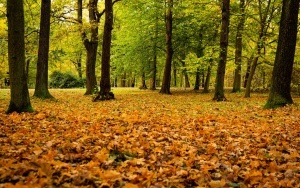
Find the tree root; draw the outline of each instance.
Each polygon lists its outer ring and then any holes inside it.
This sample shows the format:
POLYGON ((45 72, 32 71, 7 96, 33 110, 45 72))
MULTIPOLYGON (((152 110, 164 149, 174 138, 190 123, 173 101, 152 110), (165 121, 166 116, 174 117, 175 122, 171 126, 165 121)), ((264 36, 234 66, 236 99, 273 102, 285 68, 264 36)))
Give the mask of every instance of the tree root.
POLYGON ((107 93, 101 92, 97 92, 99 93, 95 96, 97 97, 94 97, 93 102, 99 101, 110 100, 115 99, 113 92, 105 92, 107 93))

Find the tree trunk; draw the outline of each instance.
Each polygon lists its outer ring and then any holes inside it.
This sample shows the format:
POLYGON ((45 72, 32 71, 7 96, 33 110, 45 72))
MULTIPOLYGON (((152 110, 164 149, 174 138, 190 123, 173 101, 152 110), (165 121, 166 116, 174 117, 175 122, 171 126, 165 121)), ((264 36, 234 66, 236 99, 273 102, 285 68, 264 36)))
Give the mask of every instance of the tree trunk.
POLYGON ((240 0, 240 11, 241 17, 238 24, 237 29, 236 40, 235 59, 235 64, 236 66, 234 74, 234 79, 233 88, 232 92, 240 92, 241 90, 241 77, 242 61, 242 57, 243 39, 243 33, 245 21, 245 0, 240 0))
POLYGON ((141 78, 141 84, 139 88, 140 89, 147 89, 146 81, 145 76, 145 72, 143 71, 141 78))
POLYGON ((210 92, 209 89, 210 82, 211 72, 211 65, 212 67, 211 63, 208 67, 208 68, 205 81, 204 86, 203 94, 204 93, 209 93, 210 92))
POLYGON ((23 0, 7 0, 7 10, 8 32, 8 60, 9 64, 10 86, 10 103, 6 113, 11 113, 15 111, 19 113, 22 112, 34 112, 30 102, 27 80, 25 69, 25 52, 24 29, 24 15, 23 0))
POLYGON ((251 61, 252 63, 254 56, 253 58, 253 54, 248 60, 247 63, 247 67, 245 75, 244 83, 243 87, 246 88, 249 76, 251 68, 251 61))
POLYGON ((94 93, 94 91, 97 86, 97 84, 95 72, 96 60, 97 54, 98 42, 90 43, 92 42, 87 42, 85 45, 87 54, 86 65, 86 91, 85 95, 90 95, 94 93))
POLYGON ((198 91, 200 88, 200 75, 201 77, 200 73, 200 69, 198 67, 197 70, 196 74, 195 83, 194 90, 198 91))
POLYGON ((94 100, 94 101, 99 100, 107 100, 114 99, 114 95, 111 91, 110 74, 110 66, 111 46, 112 33, 113 25, 113 5, 112 0, 105 0, 105 17, 104 30, 102 48, 102 55, 101 70, 100 91, 94 100))
POLYGON ((223 101, 226 100, 224 93, 224 82, 226 65, 227 57, 228 42, 229 28, 230 8, 230 0, 223 0, 222 11, 222 25, 221 29, 220 46, 220 54, 217 72, 215 91, 215 92, 213 100, 219 101, 223 101))
POLYGON ((156 17, 155 26, 154 37, 153 54, 153 58, 151 70, 150 87, 149 89, 152 90, 156 90, 156 85, 157 69, 157 49, 158 41, 157 43, 158 37, 158 23, 159 19, 157 15, 156 17))
MULTIPOLYGON (((89 39, 87 38, 87 34, 84 32, 82 32, 82 37, 85 48, 87 53, 86 66, 86 90, 85 95, 89 95, 93 94, 94 91, 97 86, 97 84, 95 72, 96 62, 98 43, 98 27, 100 20, 101 15, 98 14, 97 8, 98 0, 89 0, 88 11, 89 9, 89 19, 91 30, 91 38, 89 39)), ((78 15, 79 23, 83 24, 82 23, 82 0, 78 0, 78 15)))
POLYGON ((152 75, 150 81, 150 90, 156 90, 156 82, 157 66, 157 56, 155 52, 154 58, 152 64, 152 69, 151 73, 152 75))
POLYGON ((48 86, 48 62, 50 31, 50 22, 51 4, 51 0, 42 0, 41 9, 40 28, 39 39, 38 60, 37 65, 36 82, 34 96, 42 99, 53 98, 53 96, 49 93, 48 86))
POLYGON ((173 54, 172 41, 172 23, 173 19, 172 16, 173 0, 167 0, 167 4, 166 21, 166 61, 165 65, 163 78, 162 85, 160 92, 160 93, 167 94, 171 94, 170 89, 171 77, 172 59, 173 54))
POLYGON ((299 0, 284 0, 282 10, 280 24, 279 38, 274 66, 272 76, 271 88, 267 102, 265 106, 267 108, 274 108, 284 106, 288 104, 292 104, 293 102, 290 92, 291 90, 290 86, 291 82, 291 78, 293 67, 295 51, 296 42, 297 38, 298 14, 299 10, 299 0))
POLYGON ((258 0, 259 6, 260 27, 259 35, 256 46, 257 52, 255 55, 255 56, 251 65, 251 67, 248 79, 247 78, 247 82, 245 94, 245 98, 246 98, 250 97, 251 89, 251 83, 254 76, 258 61, 259 58, 261 54, 261 50, 265 47, 265 40, 267 33, 268 29, 270 26, 271 21, 273 17, 274 12, 276 9, 273 1, 273 6, 271 0, 268 0, 266 3, 262 0, 258 0), (266 6, 264 9, 263 4, 266 4, 266 6))
MULTIPOLYGON (((251 83, 253 79, 255 72, 258 62, 259 57, 257 56, 253 58, 253 63, 252 61, 250 71, 249 73, 249 77, 248 77, 246 86, 245 95, 244 97, 246 98, 250 97, 251 89, 251 83)), ((260 50, 259 53, 260 55, 260 50)))
POLYGON ((76 63, 75 61, 76 65, 76 68, 78 75, 79 78, 82 78, 82 53, 80 50, 78 53, 77 51, 76 63))

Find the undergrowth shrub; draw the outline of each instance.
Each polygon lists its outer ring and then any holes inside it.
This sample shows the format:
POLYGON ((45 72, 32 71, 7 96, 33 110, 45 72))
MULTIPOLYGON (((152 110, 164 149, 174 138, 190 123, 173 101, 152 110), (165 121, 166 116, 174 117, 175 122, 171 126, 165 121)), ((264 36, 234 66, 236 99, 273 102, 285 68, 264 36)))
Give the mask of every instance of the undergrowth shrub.
POLYGON ((49 82, 50 87, 55 88, 73 88, 84 87, 84 80, 69 73, 63 73, 58 71, 54 71, 50 76, 50 84, 49 82))

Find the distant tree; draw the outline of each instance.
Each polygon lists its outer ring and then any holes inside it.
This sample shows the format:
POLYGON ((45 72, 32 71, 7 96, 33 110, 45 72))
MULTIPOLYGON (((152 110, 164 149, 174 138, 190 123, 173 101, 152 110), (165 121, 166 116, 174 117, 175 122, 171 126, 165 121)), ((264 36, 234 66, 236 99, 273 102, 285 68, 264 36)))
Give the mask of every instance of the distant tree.
POLYGON ((7 10, 8 32, 8 59, 9 63, 10 85, 10 90, 11 90, 10 94, 11 98, 10 99, 10 103, 6 113, 10 113, 15 111, 19 113, 22 112, 34 112, 30 102, 27 80, 25 69, 25 51, 24 28, 24 13, 23 0, 7 0, 7 10))
POLYGON ((38 56, 37 68, 36 77, 36 82, 34 96, 40 98, 44 99, 49 98, 53 98, 48 89, 48 68, 49 50, 50 28, 50 22, 51 4, 51 0, 42 0, 41 4, 40 23, 39 43, 38 56))
POLYGON ((226 65, 227 57, 228 42, 229 28, 230 8, 230 0, 223 0, 222 5, 222 22, 220 38, 220 53, 218 65, 216 80, 215 92, 213 100, 219 101, 223 101, 226 100, 224 93, 224 82, 226 65))
POLYGON ((166 19, 166 60, 165 65, 163 78, 162 85, 160 92, 160 93, 167 94, 171 94, 170 90, 171 78, 172 59, 173 54, 172 41, 172 23, 173 19, 172 16, 173 0, 167 0, 166 6, 167 4, 166 19))
POLYGON ((272 76, 271 88, 268 100, 265 106, 267 108, 274 108, 284 106, 288 104, 292 104, 293 102, 290 92, 290 88, 293 66, 295 51, 296 42, 297 36, 298 16, 299 8, 299 0, 284 0, 283 3, 280 24, 279 36, 277 49, 275 61, 272 76))

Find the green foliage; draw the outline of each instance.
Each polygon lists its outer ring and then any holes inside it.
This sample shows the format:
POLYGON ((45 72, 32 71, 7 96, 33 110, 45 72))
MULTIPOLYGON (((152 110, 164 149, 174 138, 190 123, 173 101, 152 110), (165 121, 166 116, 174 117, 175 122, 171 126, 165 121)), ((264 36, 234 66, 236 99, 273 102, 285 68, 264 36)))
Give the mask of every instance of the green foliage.
POLYGON ((69 73, 63 73, 58 71, 54 71, 50 76, 50 87, 57 88, 73 88, 82 87, 84 86, 84 82, 83 79, 77 77, 69 73))

